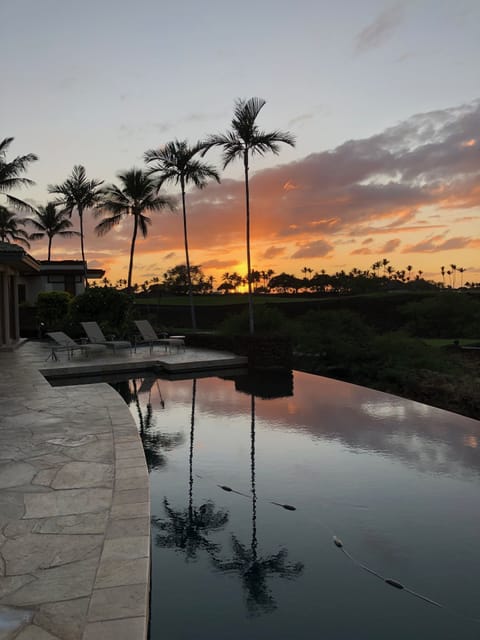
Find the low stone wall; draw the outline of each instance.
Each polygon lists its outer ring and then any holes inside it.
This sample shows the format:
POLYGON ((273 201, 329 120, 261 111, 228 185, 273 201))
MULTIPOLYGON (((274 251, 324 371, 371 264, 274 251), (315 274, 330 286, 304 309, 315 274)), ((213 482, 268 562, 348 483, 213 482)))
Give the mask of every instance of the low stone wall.
POLYGON ((286 336, 247 335, 227 336, 210 333, 197 333, 187 336, 187 342, 188 346, 233 351, 236 355, 248 356, 248 367, 255 370, 271 369, 276 370, 290 370, 292 366, 292 340, 286 336))

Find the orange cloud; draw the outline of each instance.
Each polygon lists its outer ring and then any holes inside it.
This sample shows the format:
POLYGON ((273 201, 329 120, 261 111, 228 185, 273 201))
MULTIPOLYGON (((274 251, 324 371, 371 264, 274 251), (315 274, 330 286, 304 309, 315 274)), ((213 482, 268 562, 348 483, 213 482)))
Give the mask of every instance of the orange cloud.
MULTIPOLYGON (((425 235, 448 229, 457 209, 470 209, 475 220, 474 209, 480 207, 480 167, 477 144, 480 100, 469 104, 440 111, 417 115, 369 138, 348 141, 329 151, 313 153, 302 159, 253 173, 250 180, 252 257, 255 268, 279 268, 284 262, 312 258, 334 259, 337 263, 348 259, 342 246, 350 238, 370 243, 378 234, 401 235, 406 238, 401 252, 429 253, 473 248, 474 244, 470 237, 474 221, 457 230, 455 237, 425 235), (435 218, 435 225, 424 224, 427 213, 435 218), (264 265, 266 260, 279 262, 264 265)), ((242 180, 225 179, 221 184, 211 183, 203 191, 193 190, 187 194, 189 244, 192 262, 220 270, 245 260, 245 217, 244 184, 242 180)), ((158 274, 184 260, 183 224, 181 213, 153 213, 149 237, 137 241, 135 268, 142 269, 144 265, 157 265, 158 274)), ((94 234, 95 219, 86 213, 86 256, 118 271, 126 268, 132 227, 130 220, 102 239, 94 234)), ((54 257, 79 257, 79 239, 63 240, 54 238, 54 257)), ((34 244, 33 252, 45 258, 45 245, 34 244)), ((387 242, 382 249, 399 252, 400 242, 395 245, 387 242)), ((349 255, 364 255, 365 251, 357 248, 349 255)))

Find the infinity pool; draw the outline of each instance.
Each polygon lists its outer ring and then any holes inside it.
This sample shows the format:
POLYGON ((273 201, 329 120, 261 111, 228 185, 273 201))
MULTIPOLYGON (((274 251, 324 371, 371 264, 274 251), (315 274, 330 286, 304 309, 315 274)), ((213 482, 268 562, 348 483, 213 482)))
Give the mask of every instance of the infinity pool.
POLYGON ((471 639, 480 637, 480 544, 480 422, 365 388, 297 372, 293 376, 248 378, 245 374, 170 381, 147 376, 114 385, 130 406, 142 437, 150 471, 152 510, 152 552, 151 639, 158 640, 355 639, 471 639))

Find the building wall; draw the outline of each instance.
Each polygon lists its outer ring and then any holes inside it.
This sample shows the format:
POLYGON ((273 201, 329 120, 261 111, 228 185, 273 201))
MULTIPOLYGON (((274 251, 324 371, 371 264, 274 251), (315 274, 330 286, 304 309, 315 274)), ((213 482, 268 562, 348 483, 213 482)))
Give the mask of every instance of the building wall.
POLYGON ((37 274, 39 275, 25 276, 20 278, 19 282, 25 285, 26 289, 26 298, 25 302, 30 305, 35 305, 37 302, 38 294, 42 292, 63 291, 68 291, 74 295, 78 295, 84 292, 85 288, 81 276, 77 275, 70 278, 70 283, 68 280, 69 276, 58 274, 48 276, 37 274))
POLYGON ((19 338, 18 290, 17 292, 18 280, 18 272, 12 268, 5 265, 0 264, 0 347, 8 347, 15 344, 19 338))

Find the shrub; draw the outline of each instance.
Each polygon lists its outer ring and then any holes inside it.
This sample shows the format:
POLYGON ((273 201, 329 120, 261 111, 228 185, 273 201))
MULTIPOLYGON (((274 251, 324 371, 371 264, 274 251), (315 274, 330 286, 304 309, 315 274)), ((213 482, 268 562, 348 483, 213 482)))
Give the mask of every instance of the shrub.
POLYGON ((71 304, 71 319, 73 323, 78 324, 83 321, 97 321, 105 334, 113 334, 119 337, 127 337, 131 332, 131 320, 133 305, 133 300, 131 296, 112 287, 91 287, 74 299, 71 304))
MULTIPOLYGON (((265 305, 260 305, 255 307, 255 334, 262 336, 286 336, 290 335, 290 324, 286 317, 276 308, 265 305)), ((233 336, 249 334, 249 313, 247 308, 238 313, 227 318, 220 324, 219 328, 220 334, 233 336)))
POLYGON ((60 330, 64 329, 66 323, 68 318, 69 308, 71 297, 69 293, 61 291, 54 291, 50 292, 40 292, 37 299, 37 318, 39 323, 44 323, 46 331, 60 330))
POLYGON ((298 320, 296 327, 295 338, 296 347, 300 352, 315 353, 320 354, 326 364, 346 364, 367 358, 371 350, 371 343, 375 333, 357 313, 346 310, 336 311, 310 311, 298 320))
POLYGON ((475 298, 462 292, 451 292, 445 291, 417 302, 408 303, 400 310, 406 322, 406 329, 413 335, 427 338, 478 338, 480 322, 480 302, 475 298))

